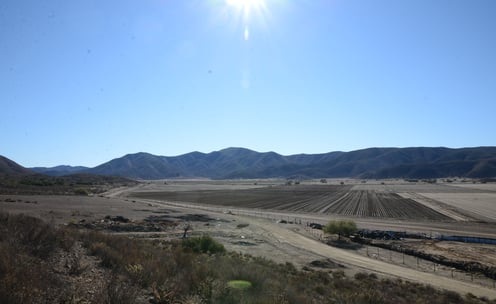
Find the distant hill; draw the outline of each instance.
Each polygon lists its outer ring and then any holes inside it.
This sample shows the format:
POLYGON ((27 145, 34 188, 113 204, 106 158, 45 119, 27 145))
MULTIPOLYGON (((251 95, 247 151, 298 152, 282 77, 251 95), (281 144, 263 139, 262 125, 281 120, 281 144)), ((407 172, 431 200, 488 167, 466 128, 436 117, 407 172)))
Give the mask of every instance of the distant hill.
POLYGON ((198 152, 194 152, 175 157, 157 156, 151 154, 145 153, 128 154, 121 158, 115 159, 91 169, 87 170, 88 173, 122 176, 133 178, 146 179, 175 178, 192 177, 224 178, 235 172, 242 172, 248 169, 253 170, 260 170, 274 165, 279 166, 286 164, 287 160, 282 156, 273 152, 261 153, 241 148, 230 148, 206 154, 198 152))
POLYGON ((80 171, 86 173, 121 176, 138 179, 182 178, 201 177, 218 179, 227 178, 260 178, 283 177, 305 178, 330 177, 385 178, 434 178, 454 176, 483 178, 496 176, 496 147, 483 147, 454 149, 439 147, 416 147, 412 148, 371 148, 347 152, 333 152, 321 154, 302 154, 285 156, 272 152, 261 153, 243 148, 230 148, 209 153, 194 152, 174 157, 158 156, 146 153, 129 154, 112 160, 97 167, 80 171))
POLYGON ((34 167, 29 169, 37 173, 44 174, 52 176, 60 176, 72 174, 84 171, 85 170, 89 169, 89 168, 81 166, 74 166, 60 165, 62 166, 50 167, 51 168, 43 167, 34 167))
MULTIPOLYGON (((61 176, 52 176, 40 173, 27 169, 7 158, 0 156, 0 194, 68 194, 85 195, 99 193, 106 191, 112 188, 127 185, 133 185, 137 182, 121 176, 111 176, 91 174, 76 172, 61 176)), ((55 168, 62 171, 76 171, 80 169, 85 170, 89 168, 83 167, 60 166, 55 168)), ((53 168, 44 168, 46 172, 53 173, 57 171, 53 168)))
POLYGON ((33 172, 26 168, 25 168, 11 160, 5 157, 0 155, 0 175, 10 175, 14 176, 17 175, 21 175, 32 174, 33 172))
POLYGON ((141 152, 114 159, 93 168, 65 166, 46 168, 40 167, 27 169, 0 155, 0 174, 29 174, 34 172, 52 176, 64 176, 74 174, 90 174, 125 177, 135 179, 191 178, 211 178, 216 179, 239 178, 311 178, 330 177, 340 178, 344 177, 367 178, 429 178, 452 177, 491 178, 496 176, 496 147, 480 147, 455 149, 440 147, 414 147, 410 148, 371 148, 347 152, 332 152, 320 154, 299 154, 286 156, 271 152, 262 153, 243 148, 229 148, 209 153, 193 152, 173 157, 159 156, 141 152))

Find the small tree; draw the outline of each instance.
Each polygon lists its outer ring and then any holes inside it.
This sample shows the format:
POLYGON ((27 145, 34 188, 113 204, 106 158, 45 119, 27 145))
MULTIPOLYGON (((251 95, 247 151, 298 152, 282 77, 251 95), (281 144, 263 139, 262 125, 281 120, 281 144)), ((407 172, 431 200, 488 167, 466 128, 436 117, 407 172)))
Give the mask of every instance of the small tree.
POLYGON ((342 235, 347 237, 357 232, 357 227, 355 222, 350 220, 341 220, 339 221, 330 221, 323 229, 325 233, 333 234, 337 234, 340 241, 342 235))

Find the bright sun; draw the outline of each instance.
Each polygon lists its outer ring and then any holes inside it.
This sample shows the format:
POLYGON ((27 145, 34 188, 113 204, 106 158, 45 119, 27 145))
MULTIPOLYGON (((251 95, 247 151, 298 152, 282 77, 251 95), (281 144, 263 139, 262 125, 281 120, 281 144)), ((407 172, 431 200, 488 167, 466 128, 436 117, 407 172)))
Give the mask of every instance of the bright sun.
POLYGON ((264 1, 262 0, 226 0, 226 2, 230 5, 242 6, 244 7, 251 6, 255 6, 264 1))
POLYGON ((263 0, 225 0, 228 5, 236 7, 238 9, 242 10, 246 18, 249 14, 252 9, 254 9, 258 11, 264 8, 265 6, 265 1, 263 0))
POLYGON ((265 0, 225 0, 227 5, 233 8, 237 12, 236 16, 242 16, 244 27, 244 33, 243 31, 244 40, 249 40, 250 34, 249 24, 251 17, 251 12, 257 15, 262 15, 266 9, 265 0))

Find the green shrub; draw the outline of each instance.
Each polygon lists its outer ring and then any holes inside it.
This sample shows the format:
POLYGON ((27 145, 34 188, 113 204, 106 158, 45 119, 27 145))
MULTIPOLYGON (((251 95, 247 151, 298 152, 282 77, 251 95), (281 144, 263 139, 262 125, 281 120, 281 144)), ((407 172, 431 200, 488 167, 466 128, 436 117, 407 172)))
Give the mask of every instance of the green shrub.
POLYGON ((357 227, 355 222, 348 220, 340 220, 338 221, 330 221, 323 229, 325 233, 334 234, 338 234, 338 237, 345 236, 349 236, 357 232, 357 227))
MULTIPOLYGON (((379 279, 373 274, 357 273, 354 278, 346 276, 343 270, 335 270, 331 273, 313 270, 300 271, 291 263, 279 264, 265 258, 231 252, 224 254, 210 254, 216 252, 224 252, 223 246, 208 236, 179 241, 148 241, 94 232, 82 232, 61 228, 56 229, 36 219, 19 216, 10 216, 0 212, 0 303, 133 303, 151 295, 150 303, 283 303, 291 304, 330 303, 374 303, 401 304, 464 303, 469 304, 496 303, 473 295, 461 296, 454 292, 438 290, 430 286, 396 279, 379 279), (58 250, 71 245, 71 241, 65 246, 61 238, 81 243, 106 266, 105 272, 109 274, 110 282, 101 286, 102 290, 90 298, 79 299, 75 291, 77 287, 54 272, 50 264, 58 250), (251 284, 251 288, 241 289, 231 287, 235 280, 243 280, 251 284), (49 246, 42 245, 47 242, 49 246)), ((76 264, 76 271, 81 266, 76 264)))
POLYGON ((207 235, 199 237, 194 237, 188 238, 183 240, 182 245, 185 248, 190 248, 193 252, 198 253, 210 253, 208 254, 224 253, 225 249, 223 245, 207 235))
POLYGON ((230 287, 235 289, 239 289, 243 290, 248 289, 252 287, 252 283, 250 281, 242 280, 232 280, 227 283, 227 285, 230 287))

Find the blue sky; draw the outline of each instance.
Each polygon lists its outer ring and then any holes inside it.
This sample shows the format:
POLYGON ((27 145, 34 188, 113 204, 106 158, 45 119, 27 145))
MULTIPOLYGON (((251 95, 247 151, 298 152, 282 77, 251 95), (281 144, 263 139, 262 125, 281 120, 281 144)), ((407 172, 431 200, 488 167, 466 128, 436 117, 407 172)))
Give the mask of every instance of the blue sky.
POLYGON ((363 1, 347 0, 257 0, 249 4, 233 0, 106 0, 1 0, 0 5, 0 153, 27 167, 65 164, 94 166, 125 154, 143 151, 155 154, 172 156, 194 151, 209 152, 232 146, 289 154, 346 151, 370 147, 442 146, 457 147, 496 145, 496 1, 490 0, 388 0, 363 1))

